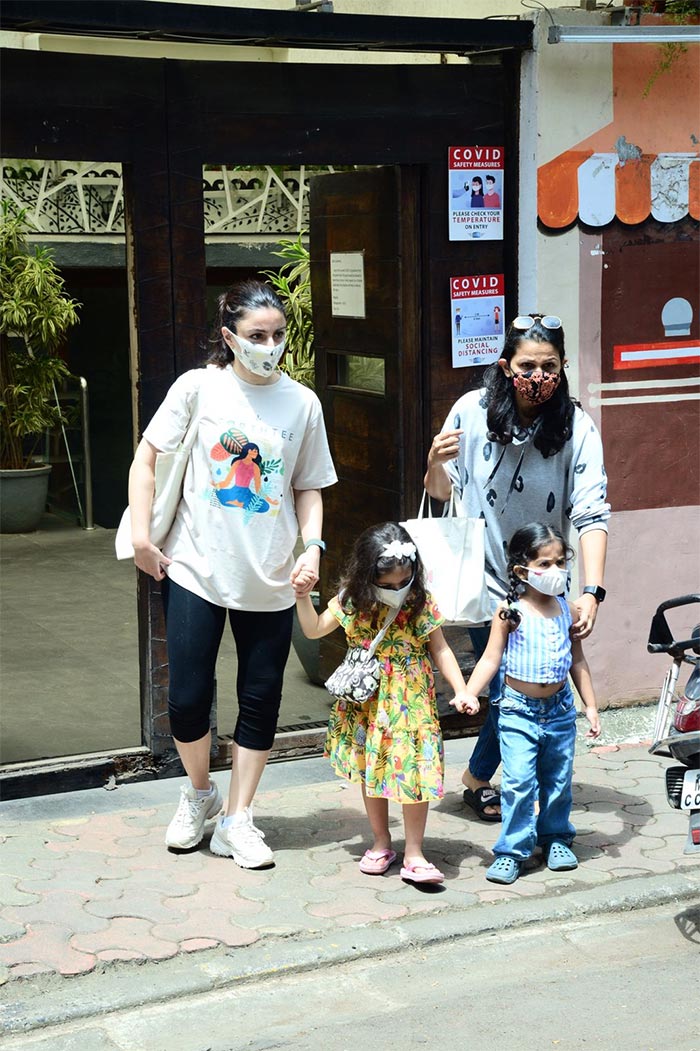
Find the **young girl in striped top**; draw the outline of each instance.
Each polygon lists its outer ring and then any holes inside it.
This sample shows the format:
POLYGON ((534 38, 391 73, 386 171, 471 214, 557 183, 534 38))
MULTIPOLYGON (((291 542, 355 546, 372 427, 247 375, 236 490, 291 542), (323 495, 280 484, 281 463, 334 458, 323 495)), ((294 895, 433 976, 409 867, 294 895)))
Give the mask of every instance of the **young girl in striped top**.
POLYGON ((505 661, 505 683, 499 705, 498 728, 503 761, 502 796, 502 832, 493 850, 496 857, 485 876, 494 883, 511 884, 520 876, 523 864, 539 844, 550 870, 576 869, 578 862, 570 847, 576 833, 570 819, 576 715, 573 693, 568 680, 569 673, 583 701, 590 726, 587 738, 600 735, 600 723, 589 668, 579 640, 569 637, 572 620, 577 610, 563 597, 568 581, 567 557, 572 554, 558 531, 542 523, 532 523, 515 532, 508 547, 509 593, 493 620, 487 647, 468 682, 468 694, 472 699, 482 693, 505 661), (539 800, 539 816, 535 815, 535 801, 539 800))

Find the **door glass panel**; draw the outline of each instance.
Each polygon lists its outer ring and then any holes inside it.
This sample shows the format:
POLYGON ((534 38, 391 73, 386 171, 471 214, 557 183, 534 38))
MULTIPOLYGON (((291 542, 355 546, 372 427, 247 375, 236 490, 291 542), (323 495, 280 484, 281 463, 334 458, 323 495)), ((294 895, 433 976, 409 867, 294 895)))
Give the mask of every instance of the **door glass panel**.
POLYGON ((138 746, 141 742, 136 598, 133 563, 117 563, 113 550, 114 531, 127 498, 127 474, 133 450, 129 342, 129 316, 125 259, 123 191, 121 165, 104 163, 3 159, 0 195, 14 210, 27 209, 29 245, 48 246, 65 282, 65 292, 80 303, 79 318, 56 353, 66 362, 70 375, 55 392, 67 416, 66 427, 42 432, 33 456, 52 465, 46 509, 36 531, 1 535, 2 583, 2 725, 0 761, 5 763, 138 746))
POLYGON ((359 391, 381 394, 385 394, 385 362, 380 358, 349 354, 338 355, 328 354, 329 384, 359 391))

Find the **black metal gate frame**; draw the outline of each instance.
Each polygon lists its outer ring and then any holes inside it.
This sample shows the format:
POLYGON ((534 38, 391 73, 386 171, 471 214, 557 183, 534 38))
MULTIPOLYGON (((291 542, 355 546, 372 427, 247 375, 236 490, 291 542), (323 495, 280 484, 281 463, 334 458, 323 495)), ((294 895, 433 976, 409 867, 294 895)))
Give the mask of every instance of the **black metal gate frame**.
MULTIPOLYGON (((251 87, 240 74, 251 69, 247 63, 194 62, 2 49, 2 147, 5 155, 60 160, 120 161, 124 167, 139 358, 138 403, 140 421, 149 419, 175 376, 199 363, 205 324, 206 267, 203 228, 202 164, 226 160, 234 144, 238 163, 426 164, 442 182, 446 145, 466 127, 476 128, 482 144, 505 144, 512 166, 508 228, 517 232, 517 128, 519 52, 530 41, 531 23, 503 22, 485 21, 349 16, 250 11, 125 0, 97 5, 91 0, 4 0, 0 12, 2 28, 40 32, 151 33, 185 25, 211 40, 225 31, 233 42, 266 43, 285 41, 296 46, 330 46, 317 24, 322 17, 334 22, 336 39, 349 48, 385 45, 387 29, 400 51, 500 45, 508 48, 498 64, 346 65, 276 63, 254 66, 257 75, 251 87), (150 26, 157 13, 161 29, 150 26)), ((159 597, 154 581, 140 573, 138 582, 142 747, 130 751, 26 766, 0 775, 4 795, 47 791, 47 778, 57 791, 104 782, 105 769, 120 777, 146 777, 180 770, 173 757, 167 712, 167 658, 159 597)), ((480 245, 479 264, 515 280, 514 259, 504 258, 502 244, 480 245)), ((464 247, 465 266, 471 249, 464 247)))
POLYGON ((152 3, 147 0, 113 0, 109 3, 97 3, 93 0, 3 0, 0 16, 0 27, 20 32, 102 36, 142 40, 163 40, 193 43, 226 43, 241 46, 461 54, 468 54, 483 50, 524 49, 532 47, 533 23, 528 19, 489 18, 475 19, 366 15, 207 6, 203 4, 152 3))

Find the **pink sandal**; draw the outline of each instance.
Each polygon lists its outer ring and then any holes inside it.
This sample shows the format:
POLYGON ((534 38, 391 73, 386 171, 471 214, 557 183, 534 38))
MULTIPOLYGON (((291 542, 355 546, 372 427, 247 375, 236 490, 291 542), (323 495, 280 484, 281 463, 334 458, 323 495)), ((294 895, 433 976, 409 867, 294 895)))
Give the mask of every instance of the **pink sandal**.
POLYGON ((443 883, 445 878, 443 873, 434 865, 430 863, 411 865, 404 863, 400 873, 402 879, 418 884, 438 884, 443 883))
POLYGON ((367 850, 359 863, 360 871, 365 874, 378 875, 384 874, 396 859, 397 855, 393 850, 387 849, 378 851, 367 850))

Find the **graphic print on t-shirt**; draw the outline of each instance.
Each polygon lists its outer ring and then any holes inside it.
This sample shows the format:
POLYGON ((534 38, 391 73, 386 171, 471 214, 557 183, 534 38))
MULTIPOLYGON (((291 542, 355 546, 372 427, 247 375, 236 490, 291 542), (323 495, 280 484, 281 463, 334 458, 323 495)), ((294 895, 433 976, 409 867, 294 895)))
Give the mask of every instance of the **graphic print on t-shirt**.
POLYGON ((279 437, 274 431, 258 421, 255 435, 248 435, 237 426, 231 424, 210 451, 211 473, 214 495, 219 505, 228 509, 237 509, 244 512, 244 523, 248 522, 257 514, 271 513, 274 517, 278 513, 282 491, 281 479, 284 472, 284 463, 279 446, 279 437))

